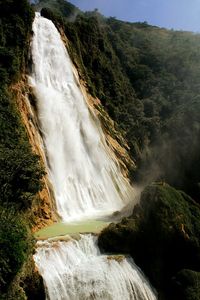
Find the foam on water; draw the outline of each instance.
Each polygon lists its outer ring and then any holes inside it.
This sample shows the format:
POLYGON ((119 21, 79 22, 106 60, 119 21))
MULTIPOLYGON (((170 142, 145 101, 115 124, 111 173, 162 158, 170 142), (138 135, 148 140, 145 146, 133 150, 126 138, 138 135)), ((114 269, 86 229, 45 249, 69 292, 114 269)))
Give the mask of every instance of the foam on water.
POLYGON ((46 287, 48 298, 54 300, 88 300, 92 299, 99 300, 156 300, 155 294, 151 289, 149 284, 140 271, 132 261, 129 261, 124 257, 111 256, 101 255, 96 244, 97 237, 88 234, 82 235, 79 241, 74 240, 67 242, 38 242, 37 252, 35 256, 35 262, 43 277, 46 287))

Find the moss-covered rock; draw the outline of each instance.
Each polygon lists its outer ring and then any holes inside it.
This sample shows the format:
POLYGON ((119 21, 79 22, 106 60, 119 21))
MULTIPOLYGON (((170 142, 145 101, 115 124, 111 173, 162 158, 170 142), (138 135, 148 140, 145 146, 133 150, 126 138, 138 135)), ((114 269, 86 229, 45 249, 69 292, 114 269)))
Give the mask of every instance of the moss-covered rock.
POLYGON ((200 206, 194 202, 191 198, 181 191, 178 191, 166 184, 161 183, 159 184, 153 184, 149 186, 142 192, 140 204, 135 208, 132 217, 123 219, 120 224, 110 224, 107 228, 103 230, 99 238, 99 246, 106 251, 125 253, 131 254, 135 261, 140 266, 150 279, 152 283, 158 290, 160 294, 164 291, 165 299, 173 299, 174 288, 172 279, 181 269, 190 269, 196 271, 200 271, 200 206))
POLYGON ((6 293, 1 293, 0 296, 0 300, 37 300, 45 300, 45 289, 42 277, 41 276, 37 270, 35 266, 35 264, 33 260, 32 255, 30 255, 27 260, 24 264, 23 266, 12 281, 6 293))
POLYGON ((33 259, 32 261, 29 261, 29 265, 27 263, 27 267, 26 272, 27 272, 26 277, 22 278, 22 282, 21 284, 24 291, 28 300, 36 300, 34 299, 41 300, 45 300, 45 289, 42 277, 36 269, 35 266, 33 259), (31 267, 29 269, 28 266, 29 266, 31 267))
POLYGON ((200 272, 196 272, 191 270, 184 269, 177 273, 177 274, 174 279, 174 291, 177 300, 199 300, 200 298, 200 272))

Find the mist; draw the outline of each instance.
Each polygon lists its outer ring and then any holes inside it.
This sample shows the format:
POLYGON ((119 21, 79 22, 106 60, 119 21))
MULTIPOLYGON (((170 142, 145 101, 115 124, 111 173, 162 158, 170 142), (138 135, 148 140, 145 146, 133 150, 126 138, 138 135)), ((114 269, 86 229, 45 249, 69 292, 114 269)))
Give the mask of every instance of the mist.
MULTIPOLYGON (((154 181, 166 182, 173 186, 186 192, 197 200, 199 201, 200 189, 200 179, 199 175, 200 159, 200 142, 199 144, 200 136, 200 121, 196 119, 197 115, 191 113, 189 107, 182 115, 179 120, 171 118, 168 122, 168 129, 170 132, 165 132, 150 146, 145 149, 142 154, 141 161, 138 168, 137 175, 137 180, 141 185, 146 185, 154 181)), ((197 109, 195 113, 199 113, 197 109)))

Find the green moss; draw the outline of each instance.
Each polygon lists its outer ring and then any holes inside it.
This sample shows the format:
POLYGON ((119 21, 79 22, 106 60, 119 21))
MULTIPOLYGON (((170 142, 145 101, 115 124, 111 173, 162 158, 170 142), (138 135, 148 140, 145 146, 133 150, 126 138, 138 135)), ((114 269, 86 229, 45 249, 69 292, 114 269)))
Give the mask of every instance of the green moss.
POLYGON ((175 277, 173 278, 174 284, 174 292, 177 296, 177 300, 196 300, 200 299, 200 272, 196 272, 191 270, 184 269, 177 273, 175 277))

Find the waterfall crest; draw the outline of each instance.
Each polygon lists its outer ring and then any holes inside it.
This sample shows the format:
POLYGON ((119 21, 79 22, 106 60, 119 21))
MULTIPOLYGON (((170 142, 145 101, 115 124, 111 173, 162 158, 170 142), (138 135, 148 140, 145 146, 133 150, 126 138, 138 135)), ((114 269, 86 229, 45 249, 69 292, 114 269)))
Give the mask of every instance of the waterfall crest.
MULTIPOLYGON (((37 13, 33 26, 34 35, 31 47, 32 51, 33 67, 29 80, 37 99, 37 109, 40 128, 44 141, 47 162, 48 176, 53 185, 58 213, 64 221, 71 221, 108 215, 123 208, 133 197, 134 192, 128 181, 122 176, 119 166, 114 161, 106 144, 104 135, 96 117, 90 112, 74 75, 70 59, 57 30, 52 22, 42 17, 37 13)), ((156 298, 148 283, 142 274, 133 263, 124 258, 118 259, 111 256, 101 255, 96 244, 96 236, 86 234, 78 240, 73 239, 67 242, 53 242, 47 241, 39 242, 34 259, 39 271, 43 277, 46 287, 47 299, 56 300, 152 300, 156 298)))

